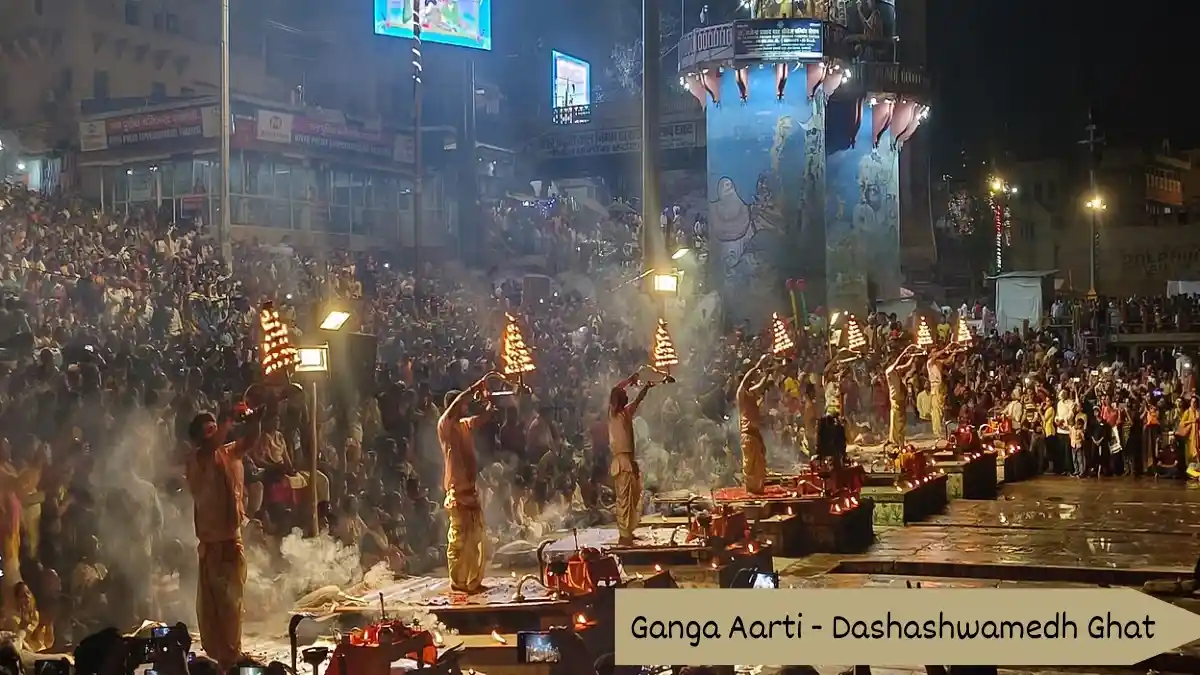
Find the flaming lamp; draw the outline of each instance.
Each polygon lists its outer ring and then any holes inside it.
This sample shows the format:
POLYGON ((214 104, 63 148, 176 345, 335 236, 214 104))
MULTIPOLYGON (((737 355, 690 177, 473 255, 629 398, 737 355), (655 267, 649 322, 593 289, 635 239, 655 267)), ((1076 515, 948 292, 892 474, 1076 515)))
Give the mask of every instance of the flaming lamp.
POLYGON ((858 352, 867 345, 867 341, 855 317, 852 315, 847 317, 845 330, 846 334, 847 348, 853 351, 858 352))
POLYGON ((536 369, 530 348, 526 344, 516 317, 507 313, 502 346, 503 375, 518 378, 536 369))
POLYGON ((674 378, 670 376, 670 368, 678 364, 679 360, 673 341, 667 329, 667 323, 660 317, 655 331, 654 340, 652 370, 664 376, 664 382, 673 382, 674 378))
POLYGON ((954 340, 957 345, 963 348, 968 348, 972 346, 973 341, 973 337, 966 322, 960 318, 957 323, 956 335, 954 340))
POLYGON ((291 342, 286 324, 282 321, 278 312, 270 301, 262 306, 259 316, 261 332, 260 359, 264 376, 270 376, 277 372, 290 373, 299 363, 299 353, 291 342))
POLYGON ((794 348, 795 344, 788 332, 785 321, 776 312, 772 318, 772 346, 771 350, 774 355, 778 356, 794 348))
POLYGON ((929 325, 925 317, 920 317, 916 339, 916 345, 921 348, 926 350, 934 344, 934 339, 929 325))

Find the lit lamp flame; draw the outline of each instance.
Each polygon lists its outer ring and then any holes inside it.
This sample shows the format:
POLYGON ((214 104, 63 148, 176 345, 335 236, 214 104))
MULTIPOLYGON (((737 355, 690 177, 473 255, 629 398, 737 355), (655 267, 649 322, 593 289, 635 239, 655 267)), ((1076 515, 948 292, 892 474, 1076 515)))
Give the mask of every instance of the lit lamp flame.
POLYGON ((847 348, 854 351, 859 351, 867 345, 867 341, 855 317, 852 315, 847 317, 846 322, 846 329, 847 348))
POLYGON ((671 337, 667 329, 666 321, 659 318, 654 335, 653 358, 652 370, 664 376, 664 382, 673 382, 670 372, 671 367, 679 364, 679 359, 671 337))
POLYGON ((654 568, 655 573, 660 573, 664 570, 660 564, 656 564, 655 563, 654 568))
POLYGON ((780 317, 778 313, 774 313, 772 319, 772 353, 777 356, 796 347, 789 333, 785 321, 780 317))
POLYGON ((299 363, 299 356, 298 352, 291 342, 286 324, 282 321, 278 312, 270 301, 262 306, 259 317, 261 333, 260 352, 260 360, 264 376, 270 376, 277 372, 288 372, 299 363))
POLYGON ((491 631, 491 636, 493 640, 500 644, 507 644, 507 639, 501 635, 495 630, 491 631))
POLYGON ((973 342, 973 337, 970 330, 967 325, 966 321, 960 318, 958 323, 954 342, 961 347, 969 348, 973 342))
POLYGON ((918 328, 916 339, 917 346, 923 349, 927 349, 934 344, 934 339, 929 325, 925 317, 921 317, 918 328))
POLYGON ((503 373, 507 376, 514 376, 519 377, 536 369, 532 356, 532 352, 526 343, 516 317, 507 313, 502 346, 503 373))
POLYGON ((575 624, 582 626, 586 626, 588 622, 587 618, 584 614, 580 613, 575 616, 575 624))

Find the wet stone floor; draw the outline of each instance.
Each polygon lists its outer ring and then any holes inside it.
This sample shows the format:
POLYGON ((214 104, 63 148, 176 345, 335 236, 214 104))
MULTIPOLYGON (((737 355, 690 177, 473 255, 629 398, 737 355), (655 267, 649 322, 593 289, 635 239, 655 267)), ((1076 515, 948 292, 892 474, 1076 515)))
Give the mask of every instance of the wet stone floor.
MULTIPOLYGON (((876 528, 876 543, 863 555, 820 555, 776 561, 783 586, 814 588, 861 587, 901 587, 918 582, 924 587, 1073 587, 1098 584, 1097 575, 1116 575, 1114 584, 1142 585, 1141 577, 1189 578, 1200 554, 1200 489, 1179 482, 1125 479, 1076 479, 1044 477, 1035 480, 1003 486, 1001 497, 993 501, 953 500, 943 514, 906 527, 876 528)), ((1199 641, 1173 652, 1200 660, 1199 641)), ((1180 600, 1175 603, 1200 614, 1200 601, 1180 600)), ((1107 669, 1063 669, 1077 672, 1115 672, 1107 669)))

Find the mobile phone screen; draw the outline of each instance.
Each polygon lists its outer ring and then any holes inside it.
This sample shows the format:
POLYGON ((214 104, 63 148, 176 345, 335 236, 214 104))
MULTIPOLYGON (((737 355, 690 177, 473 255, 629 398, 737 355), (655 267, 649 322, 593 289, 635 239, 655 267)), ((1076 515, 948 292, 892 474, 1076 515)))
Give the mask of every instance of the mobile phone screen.
POLYGON ((554 643, 550 634, 546 632, 519 632, 517 650, 520 663, 530 664, 539 663, 559 663, 561 656, 559 648, 554 643))

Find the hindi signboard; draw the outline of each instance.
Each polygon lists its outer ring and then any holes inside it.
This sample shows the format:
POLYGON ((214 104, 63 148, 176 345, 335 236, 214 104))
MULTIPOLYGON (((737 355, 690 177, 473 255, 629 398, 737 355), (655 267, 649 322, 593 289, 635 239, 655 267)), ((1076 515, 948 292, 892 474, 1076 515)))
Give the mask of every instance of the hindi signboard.
POLYGON ((757 60, 773 62, 817 61, 823 59, 823 23, 816 19, 772 19, 764 20, 736 21, 734 28, 734 60, 757 60))
MULTIPOLYGON (((543 155, 556 158, 640 152, 642 139, 640 127, 624 127, 613 129, 602 129, 550 135, 543 140, 541 150, 543 155)), ((660 128, 660 144, 662 149, 679 149, 704 146, 704 131, 694 122, 664 123, 660 128)))

